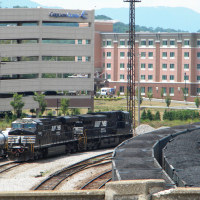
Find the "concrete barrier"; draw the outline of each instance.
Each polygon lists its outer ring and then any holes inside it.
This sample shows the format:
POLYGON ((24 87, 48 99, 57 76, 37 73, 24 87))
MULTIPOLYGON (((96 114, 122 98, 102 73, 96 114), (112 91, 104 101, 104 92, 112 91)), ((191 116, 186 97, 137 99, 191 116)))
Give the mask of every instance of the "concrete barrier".
POLYGON ((200 198, 200 188, 177 188, 175 189, 171 189, 159 192, 152 195, 152 200, 183 200, 199 200, 200 198))
POLYGON ((122 200, 120 199, 127 200, 146 200, 150 199, 152 194, 165 189, 165 186, 166 184, 164 180, 153 180, 150 179, 146 180, 139 180, 121 181, 111 182, 106 184, 105 191, 105 200, 122 200))
POLYGON ((105 198, 105 191, 103 190, 82 190, 84 191, 78 190, 74 190, 72 191, 38 191, 18 192, 0 192, 0 200, 81 200, 104 200, 105 198))
POLYGON ((157 180, 148 179, 146 180, 138 180, 118 181, 107 183, 105 189, 99 190, 84 190, 62 191, 39 191, 17 192, 0 192, 0 200, 175 200, 179 199, 184 200, 200 200, 200 188, 180 188, 165 190, 165 181, 157 179, 157 180))

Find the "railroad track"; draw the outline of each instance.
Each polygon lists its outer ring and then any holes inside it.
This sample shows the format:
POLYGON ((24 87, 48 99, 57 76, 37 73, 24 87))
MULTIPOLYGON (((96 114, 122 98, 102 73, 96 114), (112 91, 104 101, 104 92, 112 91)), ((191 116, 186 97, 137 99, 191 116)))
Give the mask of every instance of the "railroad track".
POLYGON ((18 163, 14 161, 15 162, 10 162, 0 165, 0 173, 6 172, 7 171, 13 168, 23 164, 24 163, 18 163))
POLYGON ((99 155, 82 161, 67 167, 63 168, 63 169, 58 171, 53 174, 52 174, 46 179, 42 182, 36 187, 32 190, 53 190, 63 181, 69 177, 81 171, 85 170, 89 168, 98 166, 99 165, 104 165, 110 163, 111 163, 111 158, 112 152, 110 152, 108 153, 99 155))
POLYGON ((107 171, 103 173, 91 180, 87 183, 81 188, 79 189, 81 190, 96 189, 102 189, 104 188, 106 183, 112 180, 112 170, 108 170, 110 171, 107 171))

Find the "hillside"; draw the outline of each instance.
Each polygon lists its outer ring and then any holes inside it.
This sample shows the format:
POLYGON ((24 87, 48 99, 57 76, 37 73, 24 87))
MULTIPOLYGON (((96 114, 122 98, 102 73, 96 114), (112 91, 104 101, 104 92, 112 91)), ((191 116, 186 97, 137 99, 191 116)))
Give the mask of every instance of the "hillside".
MULTIPOLYGON (((134 31, 138 32, 143 31, 147 32, 145 31, 152 32, 187 32, 182 30, 169 29, 171 28, 165 29, 161 27, 158 27, 154 29, 153 27, 148 27, 136 25, 135 28, 137 29, 134 31)), ((129 25, 121 22, 116 22, 118 23, 114 23, 113 28, 113 32, 120 33, 124 33, 129 30, 129 25)), ((96 18, 95 19, 107 20, 111 20, 113 19, 104 15, 98 15, 94 17, 96 18)))

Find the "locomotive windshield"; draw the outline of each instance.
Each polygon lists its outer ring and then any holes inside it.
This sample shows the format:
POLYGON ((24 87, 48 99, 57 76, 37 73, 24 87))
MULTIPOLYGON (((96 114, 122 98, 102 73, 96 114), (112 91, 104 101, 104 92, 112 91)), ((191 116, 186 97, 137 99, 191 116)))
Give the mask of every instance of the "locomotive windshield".
POLYGON ((28 124, 24 124, 24 128, 36 128, 36 124, 30 123, 26 123, 28 124))
POLYGON ((12 123, 12 128, 22 128, 22 124, 20 123, 12 123))

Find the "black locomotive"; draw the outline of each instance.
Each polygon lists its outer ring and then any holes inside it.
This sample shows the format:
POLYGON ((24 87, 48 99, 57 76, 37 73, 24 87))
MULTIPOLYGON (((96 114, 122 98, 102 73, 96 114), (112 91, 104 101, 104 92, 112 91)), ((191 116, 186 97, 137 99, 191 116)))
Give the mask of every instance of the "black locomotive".
POLYGON ((79 151, 90 150, 100 148, 112 147, 117 145, 126 139, 132 137, 132 121, 129 112, 123 111, 110 111, 108 112, 101 112, 81 115, 73 116, 65 116, 53 118, 30 118, 18 119, 12 123, 12 127, 8 134, 8 157, 10 160, 21 161, 26 161, 30 159, 34 159, 51 156, 59 154, 79 151))

